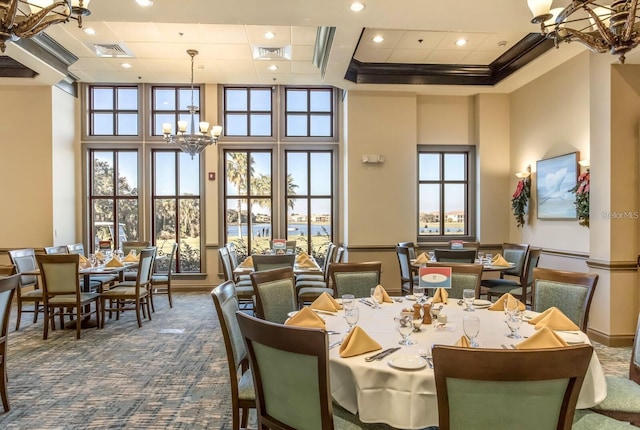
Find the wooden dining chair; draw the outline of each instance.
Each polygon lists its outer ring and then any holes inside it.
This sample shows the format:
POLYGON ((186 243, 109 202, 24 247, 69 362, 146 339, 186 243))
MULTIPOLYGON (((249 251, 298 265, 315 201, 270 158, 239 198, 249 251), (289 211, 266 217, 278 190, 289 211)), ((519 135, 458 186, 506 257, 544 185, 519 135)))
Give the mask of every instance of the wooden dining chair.
POLYGON ((65 244, 60 246, 56 246, 46 247, 44 248, 45 252, 45 254, 49 255, 60 254, 67 254, 69 253, 68 248, 65 244))
POLYGON ((321 274, 308 274, 304 273, 296 276, 296 288, 298 301, 298 305, 300 308, 306 303, 311 303, 317 298, 325 292, 333 297, 334 291, 330 284, 329 271, 328 269, 334 257, 336 251, 336 247, 333 243, 329 243, 327 251, 324 258, 321 274))
MULTIPOLYGON (((143 249, 151 246, 150 241, 125 241, 121 243, 123 254, 126 257, 132 250, 136 250, 136 255, 139 255, 142 250, 143 249)), ((130 269, 124 272, 124 280, 129 280, 134 281, 137 277, 137 269, 130 269)))
POLYGON ((255 306, 255 313, 257 317, 270 321, 282 324, 287 320, 289 313, 298 309, 297 304, 297 297, 295 289, 295 281, 293 269, 290 266, 276 269, 259 271, 250 273, 256 301, 255 306))
POLYGON ((417 257, 417 253, 415 244, 416 243, 408 241, 410 242, 398 242, 397 245, 398 246, 404 247, 408 249, 409 257, 410 260, 414 259, 417 257))
POLYGON ((419 284, 419 277, 412 269, 410 248, 402 246, 396 246, 396 253, 399 263, 401 287, 404 294, 413 294, 414 285, 419 284))
POLYGON ((488 279, 482 280, 482 287, 486 287, 486 293, 488 301, 499 297, 506 293, 511 294, 523 303, 530 303, 532 294, 533 275, 533 271, 538 265, 541 253, 541 248, 530 248, 527 254, 526 260, 523 271, 517 280, 505 278, 488 279))
POLYGON ((329 267, 329 273, 335 293, 335 297, 340 297, 345 294, 352 294, 356 297, 369 297, 371 288, 374 288, 380 284, 380 277, 382 262, 376 262, 346 263, 332 263, 329 267))
POLYGON ((232 407, 232 429, 237 430, 247 427, 248 418, 250 409, 256 409, 255 394, 252 376, 249 367, 248 357, 237 320, 236 313, 240 310, 233 280, 227 280, 212 290, 211 294, 222 333, 225 347, 230 380, 232 407))
MULTIPOLYGON (((33 323, 36 323, 40 312, 44 312, 44 305, 43 292, 39 284, 37 275, 20 275, 20 286, 16 291, 17 313, 16 325, 15 330, 19 330, 23 311, 29 313, 33 313, 33 323), (32 303, 32 308, 24 308, 24 304, 32 303)), ((37 271, 38 267, 34 249, 27 249, 11 250, 8 252, 11 261, 14 266, 17 273, 30 272, 37 271)))
POLYGON ((434 252, 435 258, 437 262, 469 263, 474 263, 477 256, 477 250, 473 249, 435 249, 434 252))
POLYGON ((596 274, 564 271, 544 268, 533 268, 532 310, 536 312, 542 312, 551 307, 557 307, 583 331, 587 331, 589 312, 593 295, 600 275, 596 274))
POLYGON ((16 291, 20 288, 20 275, 14 275, 3 278, 0 278, 0 395, 5 413, 10 410, 10 403, 8 395, 7 380, 7 351, 8 327, 12 301, 16 291))
MULTIPOLYGON (((449 297, 460 299, 463 297, 463 291, 466 289, 473 289, 475 292, 475 297, 479 298, 481 294, 482 271, 483 271, 482 265, 478 264, 452 263, 438 262, 427 262, 426 267, 452 267, 451 287, 448 291, 449 297)), ((433 291, 429 293, 433 296, 433 291)))
POLYGON ((234 275, 233 261, 231 255, 229 246, 219 247, 218 251, 223 270, 225 280, 234 282, 234 286, 241 309, 253 309, 254 305, 254 291, 250 276, 247 273, 246 278, 241 279, 234 275))
POLYGON ((101 315, 100 294, 95 292, 83 292, 80 285, 79 272, 79 254, 55 254, 53 255, 36 255, 42 281, 45 316, 43 340, 48 339, 49 325, 55 331, 55 316, 59 315, 61 328, 64 329, 64 315, 68 315, 75 320, 76 338, 81 339, 82 321, 94 314, 99 328, 101 315), (94 310, 91 310, 91 304, 94 304, 94 310))
POLYGON ((388 426, 374 424, 370 425, 360 422, 357 417, 332 403, 329 376, 328 339, 326 331, 321 329, 296 327, 266 321, 238 312, 237 319, 248 353, 255 388, 258 428, 262 429, 285 430, 299 429, 314 430, 331 430, 382 429, 388 426))
POLYGON ((492 430, 497 429, 546 430, 571 429, 577 401, 593 352, 593 347, 587 344, 559 348, 516 350, 468 348, 436 344, 432 350, 434 373, 437 393, 439 425, 439 430, 492 430))
POLYGON ((279 268, 288 267, 293 268, 295 263, 295 254, 273 255, 267 255, 257 254, 252 256, 254 271, 261 271, 274 269, 279 268))
MULTIPOLYGON (((118 279, 118 275, 106 274, 104 275, 91 275, 89 280, 99 282, 100 284, 99 290, 101 291, 106 288, 114 285, 118 279)), ((86 257, 85 250, 83 243, 75 243, 67 245, 68 253, 71 254, 78 254, 86 257)))
MULTIPOLYGON (((155 267, 154 268, 151 279, 150 293, 151 307, 153 312, 155 312, 154 299, 154 295, 167 295, 170 308, 172 308, 172 290, 171 292, 172 275, 174 268, 175 255, 178 248, 178 243, 174 242, 168 259, 167 270, 161 272, 155 271, 155 267)), ((154 266, 157 266, 157 262, 154 266)))

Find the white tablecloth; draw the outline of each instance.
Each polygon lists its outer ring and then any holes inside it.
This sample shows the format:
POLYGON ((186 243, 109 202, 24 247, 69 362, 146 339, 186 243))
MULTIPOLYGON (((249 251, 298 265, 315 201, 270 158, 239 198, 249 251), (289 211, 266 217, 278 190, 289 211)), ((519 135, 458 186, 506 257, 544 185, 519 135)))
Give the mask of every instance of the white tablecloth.
MULTIPOLYGON (((391 367, 388 361, 401 354, 417 354, 419 349, 428 349, 434 344, 454 345, 463 334, 462 319, 466 314, 480 317, 480 332, 476 340, 483 348, 502 348, 503 344, 509 346, 515 341, 505 335, 509 333, 503 312, 479 309, 472 313, 464 311, 455 299, 448 302, 443 311, 448 317, 448 324, 444 330, 436 329, 434 325, 422 326, 422 332, 411 334, 412 346, 403 346, 400 350, 380 361, 365 362, 364 358, 374 353, 341 359, 338 346, 330 350, 330 373, 331 392, 335 401, 352 413, 358 413, 360 420, 367 423, 385 423, 400 429, 418 429, 438 424, 436 389, 433 370, 428 367, 417 370, 401 370, 391 367)), ((397 316, 402 308, 410 308, 415 302, 406 300, 402 303, 383 304, 382 309, 376 310, 356 301, 360 311, 359 326, 385 349, 397 346, 400 339, 393 318, 397 316)), ((594 352, 578 401, 578 408, 589 408, 603 401, 606 396, 606 383, 600 363, 594 352)), ((340 339, 349 328, 343 317, 344 312, 340 311, 336 316, 324 315, 328 330, 341 331, 340 335, 330 335, 330 343, 340 339)), ((535 333, 534 326, 524 322, 520 331, 523 337, 535 333)), ((588 336, 581 334, 584 340, 588 343, 588 336)), ((539 365, 552 365, 552 363, 542 363, 539 365)))

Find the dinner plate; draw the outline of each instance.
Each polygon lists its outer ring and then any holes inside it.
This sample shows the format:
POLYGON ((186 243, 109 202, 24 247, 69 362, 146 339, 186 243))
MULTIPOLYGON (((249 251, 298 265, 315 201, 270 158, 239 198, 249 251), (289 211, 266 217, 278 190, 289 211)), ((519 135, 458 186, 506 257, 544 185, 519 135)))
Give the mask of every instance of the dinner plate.
POLYGON ((585 343, 582 333, 578 332, 570 332, 556 331, 555 333, 564 340, 570 345, 581 344, 585 343))
POLYGON ((525 310, 522 315, 524 320, 530 320, 540 315, 540 313, 528 310, 525 310))
POLYGON ((479 299, 475 299, 473 303, 473 306, 476 308, 487 308, 491 306, 492 304, 492 302, 487 300, 479 299))
POLYGON ((417 299, 416 296, 412 295, 407 295, 406 294, 405 299, 412 301, 415 301, 417 299))
POLYGON ((296 315, 299 311, 293 311, 291 312, 290 312, 286 315, 290 318, 291 318, 296 315))
MULTIPOLYGON (((330 315, 334 316, 338 314, 326 311, 311 309, 317 314, 323 314, 330 315)), ((296 315, 299 311, 292 311, 287 314, 288 318, 291 318, 296 315)))
POLYGON ((415 355, 397 355, 388 361, 388 364, 392 367, 399 369, 406 370, 417 370, 423 368, 427 365, 427 361, 419 356, 415 355))

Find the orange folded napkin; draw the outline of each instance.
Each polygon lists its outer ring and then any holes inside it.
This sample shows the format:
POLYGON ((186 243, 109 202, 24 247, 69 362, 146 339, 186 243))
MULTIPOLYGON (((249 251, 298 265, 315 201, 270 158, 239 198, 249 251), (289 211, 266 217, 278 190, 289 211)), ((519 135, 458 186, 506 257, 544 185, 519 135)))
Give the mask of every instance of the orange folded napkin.
POLYGON ((381 345, 374 340, 362 329, 358 326, 355 326, 351 332, 345 337, 340 347, 339 353, 341 357, 345 358, 359 355, 377 350, 382 349, 381 345))
POLYGON ((79 263, 81 264, 85 264, 89 261, 88 260, 84 255, 80 254, 79 255, 79 263))
POLYGON ((505 298, 509 303, 513 303, 515 300, 518 304, 518 311, 525 311, 526 307, 523 303, 518 300, 509 293, 505 293, 494 303, 487 309, 494 311, 504 311, 505 298))
POLYGON ((298 312, 292 317, 285 321, 285 325, 314 328, 325 328, 325 321, 308 307, 306 305, 298 312))
POLYGON ((129 252, 129 253, 124 259, 125 262, 138 262, 139 260, 139 256, 133 254, 133 250, 129 252))
POLYGON ((492 259, 491 265, 493 266, 502 267, 509 267, 510 265, 508 261, 500 254, 496 254, 492 259))
POLYGON ((540 330, 516 345, 516 349, 526 349, 549 348, 561 347, 568 346, 567 342, 550 329, 545 327, 540 330))
POLYGON ((535 329, 539 330, 546 327, 552 330, 573 331, 577 331, 581 329, 572 321, 559 309, 555 307, 550 308, 542 314, 528 322, 535 325, 535 329))
POLYGON ((104 261, 105 256, 104 255, 101 251, 99 251, 95 253, 95 256, 97 260, 104 261))
POLYGON ((426 253, 427 252, 424 252, 418 256, 414 261, 414 264, 425 264, 429 262, 430 260, 426 253))
POLYGON ((305 252, 303 251, 297 255, 295 260, 296 264, 299 264, 310 259, 309 255, 305 252))
POLYGON ((305 254, 306 258, 303 258, 299 260, 297 259, 296 261, 296 265, 300 268, 318 268, 318 266, 312 258, 305 254))
POLYGON ((251 256, 249 256, 241 263, 240 263, 238 267, 245 268, 253 268, 253 261, 251 256))
POLYGON ((470 348, 471 346, 466 336, 461 336, 461 337, 456 343, 454 346, 456 346, 470 348))
POLYGON ((378 303, 393 303, 393 301, 384 288, 380 285, 377 285, 374 292, 374 297, 375 297, 378 303))
POLYGON ((122 267, 124 266, 122 262, 120 262, 117 258, 113 258, 110 260, 105 265, 105 267, 122 267))
POLYGON ((340 304, 332 297, 326 292, 324 292, 311 303, 310 308, 313 309, 330 312, 336 312, 343 309, 342 305, 340 304))
POLYGON ((447 304, 448 296, 448 292, 443 288, 438 288, 436 291, 432 300, 432 303, 442 303, 447 304))

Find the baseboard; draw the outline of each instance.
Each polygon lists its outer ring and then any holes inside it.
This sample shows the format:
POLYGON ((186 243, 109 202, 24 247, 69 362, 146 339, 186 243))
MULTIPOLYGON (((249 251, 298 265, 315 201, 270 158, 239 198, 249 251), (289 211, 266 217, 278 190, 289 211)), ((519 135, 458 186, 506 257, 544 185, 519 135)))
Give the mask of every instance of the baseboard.
POLYGON ((587 334, 591 340, 602 344, 609 347, 620 347, 629 346, 633 345, 634 338, 634 334, 626 335, 609 335, 605 333, 589 328, 587 330, 587 334))

